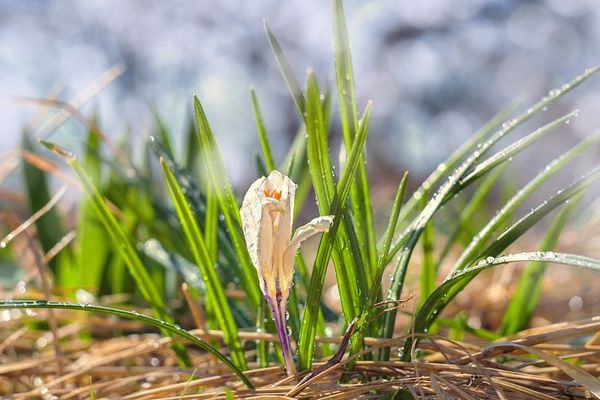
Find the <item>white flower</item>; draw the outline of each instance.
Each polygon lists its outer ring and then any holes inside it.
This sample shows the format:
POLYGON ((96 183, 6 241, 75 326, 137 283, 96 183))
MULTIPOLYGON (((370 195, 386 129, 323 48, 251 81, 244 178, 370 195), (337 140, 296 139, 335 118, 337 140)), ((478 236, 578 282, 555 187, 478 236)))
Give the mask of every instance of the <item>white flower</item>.
POLYGON ((271 308, 273 318, 276 324, 286 363, 286 369, 289 375, 294 373, 285 318, 285 310, 293 279, 295 257, 300 244, 309 237, 328 230, 333 221, 333 216, 326 216, 315 218, 307 224, 298 228, 292 236, 292 225, 296 185, 291 179, 275 169, 268 177, 262 177, 253 183, 246 194, 240 211, 243 225, 243 230, 246 242, 253 264, 257 271, 263 293, 271 308))

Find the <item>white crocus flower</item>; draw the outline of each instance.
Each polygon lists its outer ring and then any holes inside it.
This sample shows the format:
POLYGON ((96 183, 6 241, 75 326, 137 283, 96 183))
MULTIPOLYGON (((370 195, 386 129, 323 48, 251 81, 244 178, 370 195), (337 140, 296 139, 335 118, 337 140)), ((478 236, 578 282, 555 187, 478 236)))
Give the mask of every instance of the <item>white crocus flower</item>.
POLYGON ((295 257, 300 244, 309 237, 328 230, 333 221, 333 216, 318 217, 298 229, 292 234, 292 225, 296 185, 291 179, 275 169, 268 177, 263 177, 255 181, 250 187, 244 198, 241 210, 244 236, 253 264, 257 271, 263 293, 270 307, 274 322, 275 322, 285 361, 287 374, 295 374, 295 370, 289 338, 287 333, 286 308, 293 278, 295 257))

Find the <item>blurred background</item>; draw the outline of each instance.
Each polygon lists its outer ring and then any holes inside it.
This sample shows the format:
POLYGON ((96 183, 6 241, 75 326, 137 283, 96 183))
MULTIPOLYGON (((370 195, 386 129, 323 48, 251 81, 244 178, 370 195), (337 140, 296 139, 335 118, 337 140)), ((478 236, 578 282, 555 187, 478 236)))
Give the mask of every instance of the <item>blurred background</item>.
MULTIPOLYGON (((276 155, 280 162, 300 123, 263 32, 264 17, 285 49, 299 80, 303 82, 307 68, 314 68, 322 82, 334 83, 330 3, 319 0, 285 1, 267 0, 248 2, 224 0, 218 2, 89 0, 33 1, 0 0, 0 95, 45 97, 60 90, 59 99, 68 101, 115 64, 122 63, 127 71, 83 107, 87 116, 98 110, 101 127, 116 139, 129 130, 137 142, 152 134, 152 104, 172 131, 183 133, 190 115, 192 94, 201 96, 235 185, 242 186, 255 177, 253 157, 259 147, 250 105, 249 86, 256 87, 276 155)), ((490 117, 521 95, 531 102, 599 61, 600 9, 596 0, 537 0, 525 1, 497 0, 440 0, 396 1, 346 1, 346 8, 361 107, 371 98, 375 105, 369 149, 370 171, 374 178, 409 169, 415 181, 423 177, 490 117)), ((561 149, 600 126, 597 116, 600 103, 600 79, 594 78, 535 122, 536 127, 557 115, 578 108, 581 112, 577 120, 540 144, 538 155, 561 149)), ((34 107, 3 100, 0 104, 0 154, 17 144, 23 126, 35 113, 34 107)), ((52 134, 52 140, 71 149, 82 145, 84 128, 72 121, 52 134)))

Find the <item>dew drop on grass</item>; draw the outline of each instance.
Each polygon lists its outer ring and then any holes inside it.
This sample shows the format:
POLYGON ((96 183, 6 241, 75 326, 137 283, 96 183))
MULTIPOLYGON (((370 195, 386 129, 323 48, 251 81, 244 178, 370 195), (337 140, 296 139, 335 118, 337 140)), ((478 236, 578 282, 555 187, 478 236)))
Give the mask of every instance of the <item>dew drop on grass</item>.
POLYGON ((489 256, 485 259, 486 263, 490 264, 494 262, 495 258, 491 256, 489 256))

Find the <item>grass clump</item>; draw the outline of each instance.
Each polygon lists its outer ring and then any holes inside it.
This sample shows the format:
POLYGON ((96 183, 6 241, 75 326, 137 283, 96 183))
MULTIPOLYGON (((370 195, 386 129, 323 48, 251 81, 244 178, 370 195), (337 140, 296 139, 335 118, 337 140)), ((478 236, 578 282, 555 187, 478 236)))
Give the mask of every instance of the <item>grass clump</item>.
MULTIPOLYGON (((333 0, 333 32, 337 99, 322 90, 315 73, 308 71, 305 90, 301 89, 274 34, 265 26, 268 39, 302 125, 286 157, 278 164, 270 148, 269 136, 255 90, 250 91, 262 151, 257 156, 257 176, 280 170, 298 183, 295 208, 300 210, 313 189, 320 215, 333 216, 333 224, 320 240, 311 268, 301 252, 296 257, 296 285, 290 287, 287 324, 297 348, 297 368, 305 380, 273 395, 311 393, 310 384, 326 376, 340 382, 362 382, 360 394, 379 393, 390 398, 418 397, 418 390, 439 395, 447 390, 468 398, 479 390, 441 372, 472 374, 479 361, 492 360, 488 375, 480 378, 490 390, 522 395, 531 387, 502 375, 503 362, 514 363, 521 356, 498 358, 497 349, 525 351, 576 380, 583 389, 598 395, 598 380, 589 373, 537 348, 535 339, 487 347, 469 358, 472 349, 451 341, 439 348, 440 314, 481 271, 515 262, 529 263, 507 308, 498 332, 480 332, 483 338, 513 335, 528 327, 539 298, 544 270, 549 263, 599 270, 600 260, 552 251, 584 191, 600 177, 598 168, 556 192, 520 217, 518 212, 536 190, 599 140, 597 132, 549 162, 542 171, 511 195, 486 222, 474 218, 514 157, 578 115, 576 111, 557 118, 491 154, 500 142, 595 73, 592 67, 513 117, 516 104, 499 113, 447 159, 407 198, 407 174, 399 183, 385 231, 380 236, 374 222, 365 151, 372 109, 370 102, 359 112, 347 29, 341 0, 333 0), (505 252, 543 218, 557 210, 539 250, 512 254, 505 252), (405 286, 410 275, 419 275, 421 292, 409 322, 398 331, 398 308, 408 297, 405 286), (330 155, 332 104, 336 102, 346 158, 336 174, 330 155), (334 314, 322 301, 326 271, 332 262, 342 311, 334 314), (466 204, 442 233, 438 221, 448 217, 448 206, 459 199, 466 204), (418 376, 399 376, 396 370, 416 365, 427 371, 428 382, 419 384, 418 376), (337 353, 324 343, 327 322, 348 333, 333 340, 337 353), (444 279, 442 266, 458 247, 461 251, 444 279), (460 362, 447 363, 442 372, 426 362, 439 363, 442 356, 460 362), (415 251, 421 243, 423 256, 415 261, 415 251), (383 284, 388 266, 391 279, 389 286, 383 284), (436 238, 443 234, 446 240, 440 247, 436 238), (327 364, 315 360, 333 356, 327 364), (420 272, 410 269, 420 262, 420 272), (392 348, 401 349, 397 358, 392 348)), ((45 255, 38 267, 53 277, 59 302, 40 296, 0 302, 0 308, 72 310, 115 315, 159 328, 173 349, 181 369, 197 364, 201 354, 172 339, 182 338, 215 357, 248 388, 242 389, 230 380, 214 382, 237 388, 240 396, 250 395, 254 386, 266 382, 252 370, 260 366, 271 373, 283 358, 274 335, 276 330, 261 292, 261 283, 244 237, 239 198, 229 183, 216 141, 199 98, 193 97, 195 128, 188 131, 186 154, 176 154, 168 131, 155 111, 158 133, 145 147, 144 167, 135 166, 101 132, 92 119, 83 156, 46 141, 42 144, 67 161, 77 179, 66 183, 84 194, 76 227, 53 207, 35 221, 37 246, 45 255), (76 289, 85 289, 98 300, 125 293, 132 302, 114 307, 77 301, 76 289), (178 320, 190 325, 187 311, 201 330, 196 336, 174 324, 178 320), (149 306, 154 317, 123 309, 132 304, 149 306), (189 290, 184 297, 178 294, 182 281, 189 290), (219 348, 215 337, 222 337, 225 348, 219 348), (77 245, 66 244, 75 236, 77 245), (65 232, 72 225, 74 236, 65 232)), ((33 213, 52 201, 48 182, 51 175, 62 177, 59 166, 25 137, 24 148, 29 156, 25 169, 26 193, 33 213)), ((454 330, 478 334, 457 318, 450 322, 454 330)), ((341 383, 338 392, 347 395, 349 389, 341 383)), ((1 242, 7 248, 15 234, 1 242)), ((102 389, 95 383, 94 394, 102 389)))

